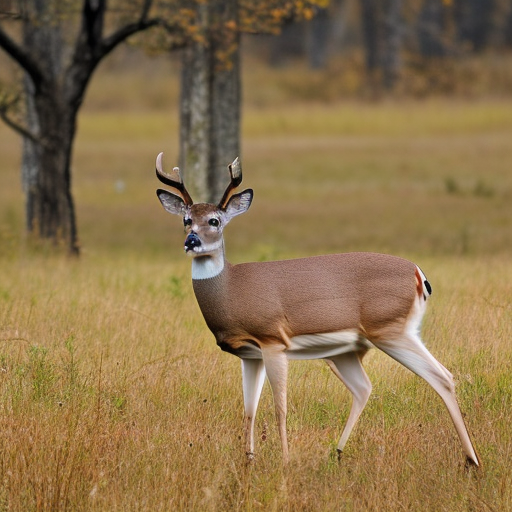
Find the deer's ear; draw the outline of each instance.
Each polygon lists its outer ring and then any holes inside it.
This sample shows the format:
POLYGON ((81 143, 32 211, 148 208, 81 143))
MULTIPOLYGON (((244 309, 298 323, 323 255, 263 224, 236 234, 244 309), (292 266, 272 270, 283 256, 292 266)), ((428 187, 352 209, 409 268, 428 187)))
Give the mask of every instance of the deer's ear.
POLYGON ((253 197, 253 193, 252 189, 247 189, 242 192, 231 196, 224 210, 229 220, 234 217, 241 214, 246 212, 249 208, 252 202, 253 197))
POLYGON ((187 210, 187 206, 181 197, 170 192, 162 189, 157 189, 157 195, 161 203, 166 211, 172 214, 184 216, 187 210))

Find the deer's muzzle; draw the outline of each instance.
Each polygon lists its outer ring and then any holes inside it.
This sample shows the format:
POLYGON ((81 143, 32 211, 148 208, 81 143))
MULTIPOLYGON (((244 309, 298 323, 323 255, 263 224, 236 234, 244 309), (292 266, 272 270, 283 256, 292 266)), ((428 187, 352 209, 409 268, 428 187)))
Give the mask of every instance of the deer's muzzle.
POLYGON ((190 233, 187 237, 185 241, 184 247, 186 252, 193 250, 197 247, 201 247, 201 241, 199 237, 196 233, 190 233))

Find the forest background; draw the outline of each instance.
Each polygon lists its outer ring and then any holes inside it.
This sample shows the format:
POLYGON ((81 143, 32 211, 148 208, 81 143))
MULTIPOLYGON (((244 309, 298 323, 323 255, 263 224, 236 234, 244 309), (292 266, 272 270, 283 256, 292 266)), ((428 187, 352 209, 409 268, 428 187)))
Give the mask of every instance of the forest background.
MULTIPOLYGON (((257 421, 257 461, 246 467, 242 447, 242 402, 239 361, 219 351, 202 320, 191 290, 189 262, 182 253, 183 235, 179 220, 166 216, 155 196, 154 158, 163 150, 168 167, 179 160, 180 55, 149 55, 137 44, 119 48, 101 63, 89 86, 80 115, 73 159, 73 185, 81 247, 80 259, 70 258, 26 235, 19 135, 0 125, 0 510, 343 510, 488 511, 512 509, 510 405, 512 400, 512 207, 512 75, 510 2, 421 2, 401 4, 399 59, 386 59, 382 38, 375 47, 365 34, 365 2, 346 0, 331 5, 326 44, 315 41, 315 20, 286 26, 282 36, 243 36, 241 152, 245 183, 256 190, 251 212, 231 224, 226 234, 228 257, 233 263, 356 250, 382 251, 411 258, 423 268, 435 288, 422 331, 430 350, 455 374, 460 404, 484 465, 480 471, 466 473, 456 435, 440 399, 421 381, 375 351, 364 362, 375 389, 339 464, 334 449, 349 408, 350 395, 320 362, 298 362, 291 367, 289 424, 292 464, 282 471, 270 392, 265 388, 257 421)), ((16 75, 13 66, 2 53, 2 79, 16 75)))

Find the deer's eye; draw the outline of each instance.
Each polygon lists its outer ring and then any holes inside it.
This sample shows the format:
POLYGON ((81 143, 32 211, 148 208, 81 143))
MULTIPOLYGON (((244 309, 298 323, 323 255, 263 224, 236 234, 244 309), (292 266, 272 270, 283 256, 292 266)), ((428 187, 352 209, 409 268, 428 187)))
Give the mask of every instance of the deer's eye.
POLYGON ((210 218, 208 222, 210 226, 214 227, 218 227, 220 223, 218 219, 216 218, 210 218))
POLYGON ((184 226, 188 226, 192 225, 192 219, 190 218, 184 218, 183 222, 184 224, 184 226))

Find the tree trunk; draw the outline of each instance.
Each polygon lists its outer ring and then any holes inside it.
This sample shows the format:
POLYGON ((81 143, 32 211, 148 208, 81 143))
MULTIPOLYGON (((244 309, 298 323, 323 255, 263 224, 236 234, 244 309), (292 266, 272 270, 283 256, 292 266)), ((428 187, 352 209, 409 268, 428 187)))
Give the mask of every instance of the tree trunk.
POLYGON ((361 8, 363 35, 366 59, 366 65, 370 86, 374 94, 379 92, 383 87, 388 90, 393 88, 399 76, 401 65, 401 58, 400 54, 402 37, 401 16, 402 0, 361 0, 361 8))
MULTIPOLYGON (((25 47, 41 63, 45 73, 45 80, 35 85, 27 74, 24 79, 26 116, 26 123, 30 132, 37 136, 37 140, 23 137, 22 162, 22 182, 25 195, 25 203, 27 231, 39 238, 51 240, 55 244, 63 244, 71 254, 79 254, 78 246, 75 211, 71 193, 70 164, 72 143, 75 133, 76 111, 64 104, 65 94, 60 90, 58 77, 61 73, 63 43, 59 24, 31 24, 24 25, 23 40, 25 47)), ((44 0, 36 0, 33 5, 39 16, 44 16, 46 7, 44 0)))
POLYGON ((219 200, 228 182, 227 166, 240 154, 239 136, 240 126, 240 82, 239 37, 236 30, 226 35, 226 24, 232 21, 236 22, 237 4, 236 0, 223 1, 216 0, 198 5, 200 22, 206 37, 206 42, 195 42, 182 52, 182 67, 180 113, 180 166, 186 179, 187 187, 196 202, 215 202, 219 200))
POLYGON ((331 29, 331 20, 328 9, 320 7, 316 9, 315 14, 310 23, 310 29, 308 43, 308 52, 309 64, 312 69, 324 69, 327 63, 329 37, 331 29))
POLYGON ((445 57, 449 52, 447 45, 445 16, 444 13, 445 7, 441 0, 424 0, 418 17, 417 26, 417 34, 420 53, 423 57, 430 58, 438 58, 445 57))
POLYGON ((371 72, 377 68, 379 59, 378 56, 378 12, 376 0, 361 0, 361 7, 363 39, 364 45, 366 65, 367 70, 371 72))
POLYGON ((505 24, 504 29, 504 43, 509 49, 512 48, 512 8, 511 8, 508 13, 505 24))
POLYGON ((378 88, 378 77, 377 77, 379 61, 379 40, 378 7, 378 0, 361 0, 361 10, 362 24, 363 42, 365 54, 365 61, 369 85, 372 92, 375 93, 378 88))
POLYGON ((210 49, 199 43, 195 43, 182 51, 182 66, 180 112, 180 148, 179 165, 186 179, 187 187, 195 201, 203 202, 211 200, 209 186, 209 174, 211 170, 211 93, 210 61, 211 61, 210 49))
POLYGON ((76 123, 76 113, 57 104, 54 98, 45 95, 36 98, 36 111, 42 135, 48 134, 39 145, 24 143, 23 163, 27 168, 28 178, 25 183, 27 225, 28 231, 39 238, 51 240, 55 244, 65 246, 71 254, 77 255, 79 251, 77 235, 75 210, 71 192, 71 155, 76 123), (37 162, 30 161, 37 154, 37 162))
POLYGON ((455 4, 457 15, 458 38, 464 43, 471 45, 471 49, 475 52, 481 52, 486 49, 493 37, 497 36, 499 32, 499 28, 496 24, 493 16, 499 3, 494 0, 459 0, 455 4))
POLYGON ((391 90, 395 85, 399 77, 401 66, 401 49, 402 33, 401 14, 402 0, 387 0, 384 4, 385 11, 383 14, 383 50, 382 55, 383 85, 387 90, 391 90))

